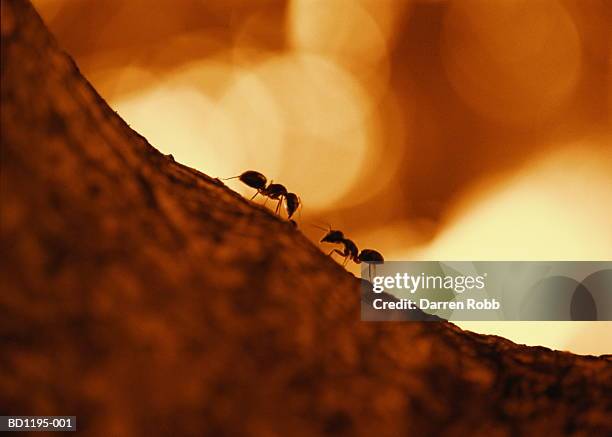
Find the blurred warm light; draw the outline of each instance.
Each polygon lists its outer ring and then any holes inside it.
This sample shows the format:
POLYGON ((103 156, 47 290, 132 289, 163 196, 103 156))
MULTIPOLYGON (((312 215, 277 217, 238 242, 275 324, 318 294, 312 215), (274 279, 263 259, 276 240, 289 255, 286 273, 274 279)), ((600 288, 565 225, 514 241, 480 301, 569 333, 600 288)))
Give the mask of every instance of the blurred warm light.
POLYGON ((506 0, 499 2, 484 0, 459 0, 452 3, 446 14, 442 34, 442 58, 449 78, 456 92, 474 109, 483 115, 505 123, 512 122, 532 123, 548 116, 563 103, 573 90, 579 73, 581 57, 580 39, 571 17, 561 4, 555 0, 538 1, 520 0, 506 0))
MULTIPOLYGON (((232 119, 238 128, 236 133, 240 141, 235 144, 225 144, 224 147, 228 149, 235 147, 234 153, 242 155, 242 159, 233 161, 236 165, 230 173, 238 174, 247 169, 253 169, 261 172, 273 179, 279 175, 283 167, 285 150, 285 129, 282 110, 267 88, 256 75, 244 70, 237 76, 235 81, 229 85, 219 101, 219 109, 232 119)), ((231 184, 243 193, 245 187, 231 184)))
MULTIPOLYGON (((171 153, 181 162, 220 177, 234 176, 246 169, 255 169, 284 184, 302 196, 311 212, 336 203, 355 184, 364 165, 364 161, 371 139, 367 109, 370 104, 367 94, 351 75, 333 62, 315 55, 294 54, 273 57, 249 70, 232 68, 213 62, 194 63, 153 86, 127 95, 112 102, 113 107, 137 130, 163 151, 171 153)), ((123 88, 144 76, 139 69, 127 69, 116 85, 123 88)), ((240 184, 231 184, 242 191, 240 184)))
POLYGON ((364 165, 364 159, 370 144, 367 110, 369 103, 368 96, 352 76, 336 64, 319 56, 303 54, 293 54, 274 58, 256 68, 254 72, 265 85, 280 107, 285 129, 284 163, 277 179, 300 194, 311 212, 334 205, 357 181, 364 165))
POLYGON ((608 86, 607 88, 608 90, 608 107, 607 105, 608 120, 609 126, 612 126, 612 53, 610 53, 608 57, 608 67, 609 77, 607 82, 608 86))
MULTIPOLYGON (((399 245, 388 253, 389 259, 404 260, 416 259, 429 260, 612 260, 612 142, 596 148, 587 142, 573 145, 534 162, 497 186, 489 184, 480 192, 470 194, 456 209, 454 217, 433 242, 420 250, 408 249, 399 245)), ((463 328, 483 333, 499 335, 518 343, 537 345, 584 354, 606 354, 612 351, 612 322, 456 322, 463 328)), ((392 231, 399 235, 403 235, 397 230, 392 231)))
POLYGON ((468 201, 462 203, 447 226, 432 243, 417 255, 420 259, 445 260, 608 260, 612 259, 612 168, 612 145, 604 148, 593 148, 586 144, 581 144, 559 151, 530 164, 498 187, 487 186, 485 195, 471 194, 468 201))
POLYGON ((159 150, 165 153, 172 153, 176 160, 199 169, 205 169, 213 176, 232 176, 238 162, 244 167, 248 166, 247 156, 241 153, 238 125, 220 109, 216 103, 193 88, 182 85, 161 85, 121 100, 111 103, 122 117, 129 121, 131 127, 152 141, 159 150))
MULTIPOLYGON (((297 50, 314 52, 334 58, 339 58, 349 62, 373 63, 385 57, 387 52, 386 37, 389 32, 381 26, 359 0, 293 0, 290 5, 288 24, 289 36, 293 45, 297 50)), ((391 5, 387 2, 380 2, 379 12, 388 11, 391 5)))
POLYGON ((286 123, 288 127, 308 135, 331 138, 350 129, 359 128, 366 115, 364 109, 368 102, 367 95, 349 74, 338 66, 324 58, 312 55, 299 54, 277 57, 258 67, 256 73, 267 86, 285 110, 286 123))
MULTIPOLYGON (((203 169, 212 176, 221 178, 233 176, 249 168, 256 169, 270 175, 279 174, 283 149, 283 127, 279 108, 259 79, 248 71, 236 69, 220 62, 207 61, 191 63, 163 81, 158 81, 141 91, 122 94, 112 105, 132 126, 165 153, 172 153, 177 161, 198 169, 203 169)), ((244 193, 248 190, 238 183, 235 188, 244 193)), ((121 78, 118 82, 119 86, 123 83, 121 78)))
MULTIPOLYGON (((34 0, 34 5, 91 82, 128 123, 164 153, 172 153, 177 161, 217 177, 233 176, 247 169, 258 170, 300 195, 305 205, 299 227, 312 238, 321 236, 307 225, 313 218, 344 230, 360 247, 380 250, 387 259, 612 259, 612 163, 610 142, 596 140, 565 146, 583 135, 609 133, 612 120, 612 57, 609 52, 610 31, 605 2, 581 2, 510 0, 290 0, 282 2, 159 0, 154 8, 146 0, 87 0, 34 0), (544 138, 555 138, 556 145, 547 144, 544 138)), ((611 353, 610 336, 602 337, 602 324, 471 323, 462 325, 485 333, 497 333, 516 341, 588 353, 611 353), (594 335, 606 340, 593 344, 594 335)), ((226 182, 244 194, 253 193, 237 181, 226 182)), ((349 262, 346 268, 358 274, 358 266, 349 262)))
POLYGON ((310 53, 325 57, 346 69, 366 88, 372 103, 379 101, 388 90, 390 72, 389 46, 394 35, 396 17, 405 7, 405 1, 374 0, 293 0, 290 4, 287 25, 288 37, 294 51, 301 53, 310 53))
POLYGON ((101 84, 106 91, 104 96, 111 101, 115 98, 119 98, 124 99, 131 95, 149 87, 159 79, 154 74, 151 70, 135 65, 128 65, 117 68, 101 69, 96 71, 91 75, 90 80, 95 83, 101 84))

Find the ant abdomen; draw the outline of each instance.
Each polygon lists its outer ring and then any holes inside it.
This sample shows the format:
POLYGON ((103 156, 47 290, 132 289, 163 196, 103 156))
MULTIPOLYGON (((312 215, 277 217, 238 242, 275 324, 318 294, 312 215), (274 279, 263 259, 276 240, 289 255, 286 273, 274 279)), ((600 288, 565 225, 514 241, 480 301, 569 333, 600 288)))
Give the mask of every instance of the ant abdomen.
POLYGON ((362 262, 374 264, 384 263, 384 259, 383 255, 379 252, 375 250, 371 249, 363 249, 358 257, 358 262, 362 262))
POLYGON ((362 262, 368 264, 368 276, 371 280, 372 276, 372 271, 376 272, 376 264, 384 263, 384 259, 382 254, 375 250, 371 249, 363 249, 355 261, 357 264, 362 262))
POLYGON ((300 201, 299 197, 294 193, 286 193, 285 196, 285 202, 288 218, 290 219, 299 207, 301 202, 300 201))

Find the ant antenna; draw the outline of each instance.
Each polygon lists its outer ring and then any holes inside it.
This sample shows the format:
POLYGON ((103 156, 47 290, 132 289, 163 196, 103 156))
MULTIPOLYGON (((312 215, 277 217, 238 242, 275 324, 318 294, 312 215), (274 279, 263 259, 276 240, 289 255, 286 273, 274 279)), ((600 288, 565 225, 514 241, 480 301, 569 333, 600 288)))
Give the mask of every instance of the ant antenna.
POLYGON ((235 177, 223 178, 220 180, 227 180, 236 179, 240 177, 241 176, 233 176, 235 177))
POLYGON ((309 225, 317 228, 327 232, 328 231, 332 230, 331 225, 328 225, 328 228, 325 228, 316 224, 310 223, 309 225))

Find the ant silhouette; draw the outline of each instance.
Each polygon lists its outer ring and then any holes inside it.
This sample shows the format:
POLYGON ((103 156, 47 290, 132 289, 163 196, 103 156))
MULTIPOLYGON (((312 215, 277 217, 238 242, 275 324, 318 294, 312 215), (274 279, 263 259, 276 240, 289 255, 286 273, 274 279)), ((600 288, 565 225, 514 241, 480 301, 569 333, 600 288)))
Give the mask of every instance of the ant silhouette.
POLYGON ((344 246, 344 250, 334 249, 327 255, 331 256, 334 252, 345 258, 343 264, 344 267, 349 260, 353 260, 357 265, 363 262, 368 264, 368 272, 371 279, 371 272, 372 264, 384 263, 384 256, 379 252, 372 249, 363 249, 360 253, 356 244, 351 240, 345 237, 342 231, 332 229, 330 225, 328 230, 314 224, 314 226, 327 232, 320 241, 335 244, 341 244, 344 246))
POLYGON ((328 232, 320 241, 334 244, 342 244, 344 248, 343 252, 339 249, 333 249, 329 252, 328 257, 335 253, 336 253, 344 258, 343 267, 350 260, 357 262, 359 253, 357 245, 351 240, 346 238, 341 230, 334 230, 330 227, 327 229, 314 225, 318 228, 328 232))
POLYGON ((290 219, 302 203, 299 198, 295 193, 290 193, 284 185, 271 182, 267 185, 267 178, 261 173, 252 170, 248 170, 237 176, 224 179, 222 180, 238 179, 248 186, 257 190, 250 200, 254 200, 257 195, 260 194, 266 197, 264 204, 270 199, 278 201, 274 212, 278 215, 283 199, 285 202, 288 219, 290 219))

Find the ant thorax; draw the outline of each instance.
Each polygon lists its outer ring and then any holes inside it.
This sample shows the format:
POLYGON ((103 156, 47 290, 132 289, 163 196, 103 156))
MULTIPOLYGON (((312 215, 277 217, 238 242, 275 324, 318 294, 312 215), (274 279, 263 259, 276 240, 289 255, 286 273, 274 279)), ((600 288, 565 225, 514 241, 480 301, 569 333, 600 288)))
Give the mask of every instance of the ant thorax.
POLYGON ((343 239, 343 241, 342 242, 345 248, 345 253, 349 254, 351 259, 357 262, 358 258, 359 251, 357 246, 356 245, 352 240, 348 239, 343 239))
POLYGON ((262 194, 263 194, 268 197, 275 200, 287 195, 287 190, 283 185, 274 183, 272 183, 262 190, 262 194))

